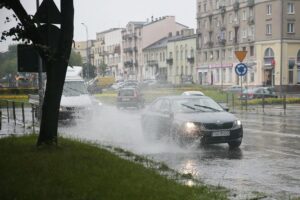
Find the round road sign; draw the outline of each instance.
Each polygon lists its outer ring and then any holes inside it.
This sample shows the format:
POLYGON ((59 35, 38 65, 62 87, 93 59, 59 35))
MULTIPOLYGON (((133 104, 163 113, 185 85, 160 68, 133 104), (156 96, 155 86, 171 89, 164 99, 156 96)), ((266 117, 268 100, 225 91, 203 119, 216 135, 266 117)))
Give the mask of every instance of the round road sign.
POLYGON ((235 71, 238 76, 242 76, 246 75, 248 70, 247 65, 243 63, 240 63, 236 65, 235 70, 235 71))

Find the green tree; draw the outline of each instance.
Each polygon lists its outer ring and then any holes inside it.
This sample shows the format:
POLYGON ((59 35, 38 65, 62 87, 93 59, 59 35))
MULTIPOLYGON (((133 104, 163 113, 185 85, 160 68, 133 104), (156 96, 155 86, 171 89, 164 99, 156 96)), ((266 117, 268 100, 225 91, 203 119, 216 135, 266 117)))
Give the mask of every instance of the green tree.
POLYGON ((10 47, 9 45, 8 51, 3 53, 0 53, 0 78, 5 76, 8 74, 13 74, 17 73, 17 49, 16 45, 11 45, 10 47))
POLYGON ((76 52, 73 50, 72 49, 69 61, 69 65, 72 66, 82 66, 82 58, 80 54, 81 53, 76 52))

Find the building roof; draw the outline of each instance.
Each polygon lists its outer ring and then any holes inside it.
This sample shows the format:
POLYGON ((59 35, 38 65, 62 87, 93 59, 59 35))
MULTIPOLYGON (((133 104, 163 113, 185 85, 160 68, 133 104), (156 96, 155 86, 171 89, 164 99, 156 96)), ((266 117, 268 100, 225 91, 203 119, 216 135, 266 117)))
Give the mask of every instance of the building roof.
POLYGON ((95 33, 98 34, 103 34, 107 33, 118 30, 121 30, 123 28, 112 28, 101 32, 95 33))
POLYGON ((169 37, 165 37, 159 40, 144 48, 143 50, 147 50, 156 49, 160 48, 167 47, 167 43, 172 40, 175 40, 177 38, 183 37, 182 35, 178 35, 178 36, 169 37))

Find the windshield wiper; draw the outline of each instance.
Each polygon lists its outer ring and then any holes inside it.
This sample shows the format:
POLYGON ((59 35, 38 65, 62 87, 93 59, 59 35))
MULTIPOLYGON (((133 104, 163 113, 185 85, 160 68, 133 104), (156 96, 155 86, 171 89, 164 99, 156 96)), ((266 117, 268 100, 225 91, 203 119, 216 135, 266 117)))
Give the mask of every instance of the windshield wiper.
POLYGON ((196 108, 185 104, 181 104, 181 105, 193 110, 196 110, 196 108))
POLYGON ((195 106, 208 109, 215 111, 220 112, 220 110, 207 106, 205 106, 196 104, 193 106, 195 106))

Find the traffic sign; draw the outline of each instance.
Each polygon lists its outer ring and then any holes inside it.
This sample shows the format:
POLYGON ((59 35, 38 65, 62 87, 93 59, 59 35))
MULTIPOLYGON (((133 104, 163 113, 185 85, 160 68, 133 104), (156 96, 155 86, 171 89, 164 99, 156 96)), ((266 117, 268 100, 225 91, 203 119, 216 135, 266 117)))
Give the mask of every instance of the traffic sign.
POLYGON ((243 62, 244 58, 246 57, 247 51, 235 51, 236 58, 241 62, 243 62))
POLYGON ((240 63, 236 65, 235 70, 236 74, 239 76, 245 76, 246 75, 248 70, 247 65, 243 63, 240 63))

